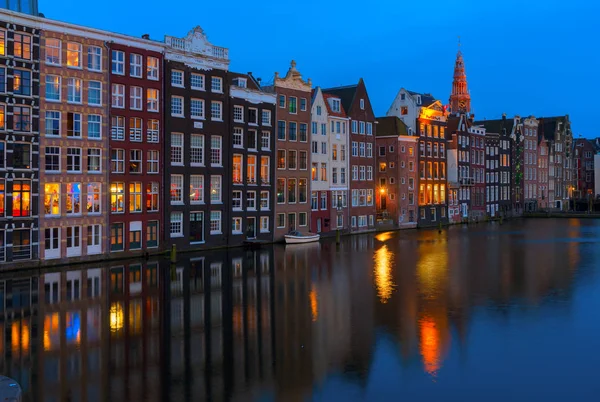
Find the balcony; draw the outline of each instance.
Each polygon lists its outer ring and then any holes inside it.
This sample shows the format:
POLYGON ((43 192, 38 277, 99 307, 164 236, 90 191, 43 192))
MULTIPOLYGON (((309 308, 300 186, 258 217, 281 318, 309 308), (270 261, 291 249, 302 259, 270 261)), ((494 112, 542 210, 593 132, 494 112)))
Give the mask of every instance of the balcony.
POLYGON ((474 178, 469 177, 467 178, 463 178, 459 179, 459 182, 461 186, 473 186, 474 184, 474 178))
POLYGON ((12 247, 13 255, 13 261, 24 260, 30 260, 31 258, 31 245, 15 245, 12 247))

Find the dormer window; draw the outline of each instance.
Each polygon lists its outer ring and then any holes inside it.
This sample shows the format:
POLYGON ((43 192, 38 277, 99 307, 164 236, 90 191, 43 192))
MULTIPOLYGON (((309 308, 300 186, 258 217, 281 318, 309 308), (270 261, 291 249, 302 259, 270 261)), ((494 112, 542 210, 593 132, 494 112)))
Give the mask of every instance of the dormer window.
POLYGON ((421 105, 421 96, 419 95, 417 95, 417 105, 421 105))
POLYGON ((338 114, 341 110, 341 101, 338 99, 332 99, 331 102, 332 111, 334 112, 338 112, 338 114))
POLYGON ((239 77, 233 80, 233 85, 237 86, 241 88, 247 88, 247 79, 245 78, 239 78, 239 77))
POLYGON ((403 101, 405 100, 406 96, 406 94, 405 93, 401 93, 400 99, 403 101))
POLYGON ((364 99, 360 99, 360 109, 363 110, 364 110, 365 106, 365 104, 364 99))
POLYGON ((319 117, 322 113, 322 111, 321 106, 317 106, 316 108, 316 112, 319 117))

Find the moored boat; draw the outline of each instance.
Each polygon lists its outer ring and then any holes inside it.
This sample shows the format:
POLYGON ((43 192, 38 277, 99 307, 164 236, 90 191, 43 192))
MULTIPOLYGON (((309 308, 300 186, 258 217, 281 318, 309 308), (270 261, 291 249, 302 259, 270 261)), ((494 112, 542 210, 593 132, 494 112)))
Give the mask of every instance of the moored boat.
POLYGON ((303 234, 298 231, 292 231, 284 236, 286 244, 298 244, 316 242, 320 239, 320 234, 303 234))

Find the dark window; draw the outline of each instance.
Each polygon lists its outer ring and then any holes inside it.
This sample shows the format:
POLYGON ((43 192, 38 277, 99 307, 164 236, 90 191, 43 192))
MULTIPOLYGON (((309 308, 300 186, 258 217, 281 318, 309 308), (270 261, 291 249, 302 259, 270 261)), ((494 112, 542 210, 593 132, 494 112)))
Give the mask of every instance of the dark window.
POLYGON ((285 140, 286 138, 286 122, 284 121, 278 121, 278 129, 277 133, 279 141, 280 140, 285 140))
POLYGON ((13 167, 19 169, 31 169, 31 144, 15 143, 13 146, 13 167))
POLYGON ((299 130, 300 141, 303 142, 307 142, 307 124, 305 123, 300 123, 299 130))

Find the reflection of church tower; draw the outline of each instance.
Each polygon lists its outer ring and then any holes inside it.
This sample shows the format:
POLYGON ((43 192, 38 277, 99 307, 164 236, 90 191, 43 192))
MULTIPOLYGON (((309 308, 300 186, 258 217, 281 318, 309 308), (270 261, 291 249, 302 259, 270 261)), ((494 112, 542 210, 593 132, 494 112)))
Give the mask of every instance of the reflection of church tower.
POLYGON ((450 98, 450 109, 453 114, 460 113, 471 113, 470 95, 468 89, 467 81, 463 57, 459 47, 455 63, 453 83, 452 88, 452 92, 450 98))

